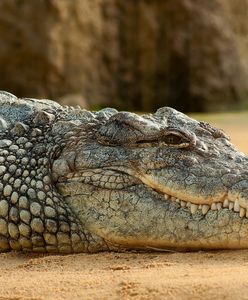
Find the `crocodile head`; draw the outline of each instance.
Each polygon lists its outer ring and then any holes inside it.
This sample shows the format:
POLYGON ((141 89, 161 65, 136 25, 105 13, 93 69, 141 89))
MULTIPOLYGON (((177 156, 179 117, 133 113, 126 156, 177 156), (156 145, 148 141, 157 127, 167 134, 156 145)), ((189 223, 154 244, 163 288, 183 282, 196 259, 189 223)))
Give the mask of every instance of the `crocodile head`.
POLYGON ((86 228, 104 239, 110 247, 168 249, 200 249, 241 248, 248 247, 248 158, 234 147, 225 133, 204 122, 199 122, 171 108, 162 108, 152 115, 138 115, 127 112, 120 112, 110 109, 106 109, 94 114, 87 112, 88 121, 62 121, 55 124, 53 130, 64 136, 64 147, 53 162, 53 177, 59 191, 73 208, 86 228))

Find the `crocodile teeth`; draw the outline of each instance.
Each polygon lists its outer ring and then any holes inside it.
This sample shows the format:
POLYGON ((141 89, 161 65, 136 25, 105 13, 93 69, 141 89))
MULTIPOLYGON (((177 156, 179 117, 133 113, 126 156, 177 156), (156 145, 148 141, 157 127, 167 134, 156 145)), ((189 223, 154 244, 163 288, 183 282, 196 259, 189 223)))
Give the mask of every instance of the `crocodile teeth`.
POLYGON ((220 210, 222 207, 222 203, 218 202, 220 203, 217 203, 217 210, 220 210))
POLYGON ((181 207, 186 207, 186 202, 182 200, 181 201, 180 203, 181 207))
POLYGON ((198 205, 194 204, 191 204, 190 210, 193 215, 198 209, 198 205))
POLYGON ((239 214, 241 218, 245 216, 246 214, 246 210, 244 208, 240 207, 240 214, 239 214))
POLYGON ((234 210, 235 212, 239 212, 240 210, 240 206, 238 200, 235 200, 234 206, 234 210))
POLYGON ((167 200, 171 197, 167 194, 164 194, 165 201, 166 200, 167 200))
POLYGON ((202 213, 202 215, 206 215, 209 211, 210 210, 216 211, 218 210, 219 211, 224 208, 228 208, 228 209, 238 213, 241 218, 245 217, 248 218, 248 208, 246 211, 246 208, 240 206, 239 201, 238 199, 234 200, 236 201, 225 198, 224 202, 215 202, 210 205, 206 204, 198 204, 192 203, 188 201, 182 200, 173 196, 167 195, 169 194, 164 194, 164 199, 169 200, 176 202, 179 206, 180 207, 184 208, 188 208, 192 214, 195 214, 199 209, 202 213))
POLYGON ((211 210, 217 210, 217 204, 216 203, 212 203, 211 206, 211 210))
POLYGON ((203 215, 206 215, 210 208, 210 206, 208 205, 202 205, 202 211, 203 215))
POLYGON ((223 205, 224 208, 228 208, 229 206, 229 200, 227 199, 225 199, 223 205))

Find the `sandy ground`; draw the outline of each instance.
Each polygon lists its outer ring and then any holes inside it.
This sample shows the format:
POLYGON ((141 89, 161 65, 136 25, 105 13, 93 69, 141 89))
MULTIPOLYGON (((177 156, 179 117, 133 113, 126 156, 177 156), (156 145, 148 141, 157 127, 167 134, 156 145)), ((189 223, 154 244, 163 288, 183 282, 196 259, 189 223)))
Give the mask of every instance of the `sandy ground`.
MULTIPOLYGON (((141 253, 137 252, 117 253, 84 254, 63 256, 27 254, 13 252, 0 254, 0 300, 7 299, 17 300, 26 299, 43 299, 169 299, 248 299, 248 250, 241 251, 225 251, 182 253, 141 253)), ((241 113, 237 115, 223 115, 195 116, 198 118, 206 120, 226 130, 231 136, 233 141, 243 151, 248 153, 248 114, 241 113)))
POLYGON ((203 252, 191 253, 103 253, 90 255, 86 254, 63 256, 51 256, 11 253, 0 255, 1 268, 0 279, 0 299, 30 299, 34 300, 39 299, 147 299, 233 299, 248 299, 248 251, 242 251, 203 252))

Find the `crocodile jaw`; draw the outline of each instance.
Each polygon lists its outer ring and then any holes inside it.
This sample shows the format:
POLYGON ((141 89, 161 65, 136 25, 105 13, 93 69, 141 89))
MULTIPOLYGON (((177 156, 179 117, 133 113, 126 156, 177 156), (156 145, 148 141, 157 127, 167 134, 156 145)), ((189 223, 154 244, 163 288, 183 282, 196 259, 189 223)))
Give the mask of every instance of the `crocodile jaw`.
POLYGON ((112 247, 140 249, 148 249, 152 248, 161 249, 193 250, 202 249, 239 249, 248 247, 248 219, 244 217, 241 218, 234 207, 230 210, 222 206, 203 212, 204 206, 199 209, 196 205, 180 201, 166 195, 161 194, 142 184, 125 188, 125 191, 104 189, 82 183, 80 188, 76 182, 58 185, 59 192, 63 194, 67 202, 77 213, 81 221, 89 231, 103 238, 112 247))

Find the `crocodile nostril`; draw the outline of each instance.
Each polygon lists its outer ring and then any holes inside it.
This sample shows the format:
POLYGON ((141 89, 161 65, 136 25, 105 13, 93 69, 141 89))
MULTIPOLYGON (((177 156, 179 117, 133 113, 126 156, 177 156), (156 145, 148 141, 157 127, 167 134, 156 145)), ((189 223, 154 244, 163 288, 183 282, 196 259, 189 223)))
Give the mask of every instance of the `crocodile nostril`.
POLYGON ((229 160, 235 160, 235 156, 232 154, 228 154, 227 157, 229 160))

